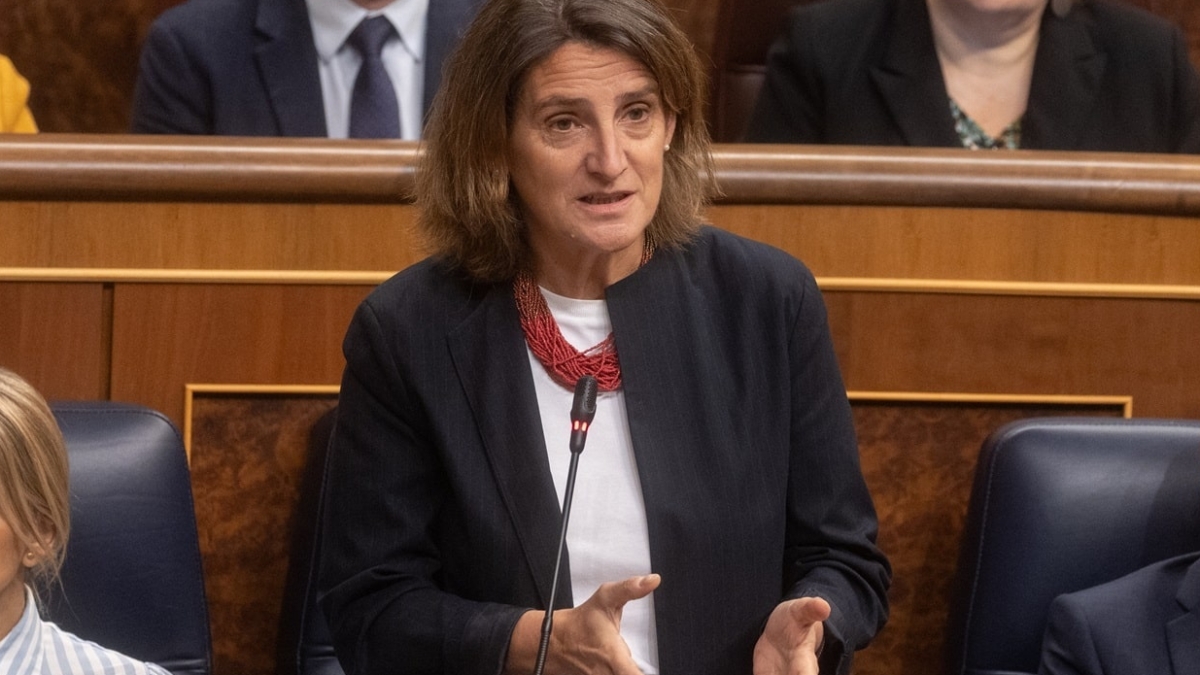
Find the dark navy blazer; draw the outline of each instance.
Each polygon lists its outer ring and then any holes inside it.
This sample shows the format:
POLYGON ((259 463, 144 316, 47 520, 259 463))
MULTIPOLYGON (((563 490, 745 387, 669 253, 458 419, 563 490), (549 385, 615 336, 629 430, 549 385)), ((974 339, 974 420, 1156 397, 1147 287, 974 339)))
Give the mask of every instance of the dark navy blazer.
POLYGON ((1039 672, 1044 675, 1193 675, 1200 672, 1200 553, 1193 553, 1154 564, 1107 584, 1059 597, 1051 606, 1039 672))
MULTIPOLYGON (((190 0, 163 13, 152 25, 143 47, 134 97, 131 130, 135 132, 178 134, 309 137, 327 136, 316 48, 304 0, 190 0)), ((472 16, 479 0, 430 0, 427 21, 424 94, 426 111, 439 86, 442 66, 472 16)))
MULTIPOLYGON (((827 0, 794 8, 785 31, 769 53, 766 78, 746 138, 751 142, 950 147, 960 147, 924 0, 827 0)), ((1027 108, 1022 127, 1023 149, 1200 153, 1200 78, 1189 60, 1186 41, 1180 30, 1164 19, 1118 0, 1082 0, 1063 18, 1046 9, 1042 22, 1027 108)))
MULTIPOLYGON (((744 675, 750 672, 752 651, 770 611, 785 597, 822 596, 835 608, 827 627, 822 673, 847 666, 846 652, 864 646, 886 618, 890 568, 875 544, 876 516, 861 473, 851 414, 826 324, 824 304, 810 272, 782 251, 708 227, 683 251, 660 250, 640 270, 608 288, 606 297, 620 359, 631 437, 647 513, 652 569, 663 577, 655 596, 660 669, 666 675, 744 675)), ((327 476, 325 544, 321 577, 322 599, 339 658, 350 673, 465 673, 493 675, 500 669, 512 629, 524 609, 546 607, 561 521, 525 342, 509 285, 475 285, 427 260, 386 281, 361 304, 343 343, 347 360, 327 476)), ((568 586, 558 606, 572 605, 568 586)))

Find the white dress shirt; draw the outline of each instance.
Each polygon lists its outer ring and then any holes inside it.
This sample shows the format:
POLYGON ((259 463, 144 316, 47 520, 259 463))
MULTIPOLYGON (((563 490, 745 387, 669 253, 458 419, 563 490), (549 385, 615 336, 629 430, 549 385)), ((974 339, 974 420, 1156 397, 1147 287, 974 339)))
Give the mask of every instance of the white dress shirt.
POLYGON ((420 139, 423 116, 425 36, 429 0, 395 0, 381 10, 369 12, 350 0, 306 0, 317 53, 327 131, 329 138, 347 138, 349 130, 349 108, 354 85, 362 60, 357 51, 345 43, 350 34, 364 18, 381 14, 391 22, 399 37, 391 39, 384 46, 381 57, 395 89, 399 104, 401 137, 410 140, 420 139))
POLYGON ((32 591, 26 586, 26 606, 21 618, 8 635, 0 639, 0 672, 4 675, 171 675, 166 670, 156 665, 137 661, 66 632, 54 624, 40 620, 32 591))

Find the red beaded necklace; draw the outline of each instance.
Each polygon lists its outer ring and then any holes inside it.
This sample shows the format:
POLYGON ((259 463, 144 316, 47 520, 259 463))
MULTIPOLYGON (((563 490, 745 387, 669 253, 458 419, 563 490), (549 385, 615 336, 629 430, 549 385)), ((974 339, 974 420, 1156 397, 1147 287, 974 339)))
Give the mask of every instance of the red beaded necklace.
MULTIPOLYGON (((572 390, 579 378, 588 373, 595 377, 600 391, 616 391, 621 387, 622 376, 613 333, 609 334, 603 341, 581 352, 573 347, 563 336, 540 290, 529 271, 521 271, 513 280, 513 290, 527 344, 554 381, 572 390)), ((647 243, 643 253, 641 264, 645 264, 653 254, 653 247, 647 243)))

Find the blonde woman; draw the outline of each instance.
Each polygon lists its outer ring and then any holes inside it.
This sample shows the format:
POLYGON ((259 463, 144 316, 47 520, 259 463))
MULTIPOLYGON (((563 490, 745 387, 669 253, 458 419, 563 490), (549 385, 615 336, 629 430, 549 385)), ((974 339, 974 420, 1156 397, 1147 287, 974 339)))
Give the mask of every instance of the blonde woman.
POLYGON ((10 371, 0 368, 0 673, 7 675, 170 675, 162 668, 132 659, 79 638, 40 618, 34 587, 44 587, 55 580, 63 559, 69 530, 68 463, 64 439, 45 400, 28 383, 10 371))
POLYGON ((0 133, 36 133, 37 129, 33 116, 27 106, 27 100, 30 89, 29 83, 17 72, 13 64, 7 57, 0 55, 0 133))
POLYGON ((1178 26, 1120 0, 826 0, 797 7, 768 57, 767 74, 747 136, 753 142, 1150 152, 1200 152, 1200 77, 1189 60, 1186 41, 1178 26))

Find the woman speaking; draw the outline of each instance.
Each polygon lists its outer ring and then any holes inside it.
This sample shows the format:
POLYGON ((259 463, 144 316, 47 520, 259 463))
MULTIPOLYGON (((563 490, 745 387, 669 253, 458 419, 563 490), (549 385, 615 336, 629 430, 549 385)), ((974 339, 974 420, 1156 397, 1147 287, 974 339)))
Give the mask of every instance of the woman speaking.
POLYGON ((875 544, 877 519, 861 474, 850 411, 828 332, 822 298, 807 268, 783 252, 700 224, 700 213, 715 189, 704 111, 704 72, 684 35, 653 0, 492 0, 482 8, 450 63, 428 124, 415 202, 435 255, 384 283, 361 304, 344 339, 345 367, 327 477, 321 595, 339 659, 349 673, 532 673, 554 570, 568 467, 572 390, 583 373, 597 377, 600 392, 586 450, 581 455, 545 672, 560 675, 592 673, 729 675, 840 672, 885 622, 890 568, 875 544))

